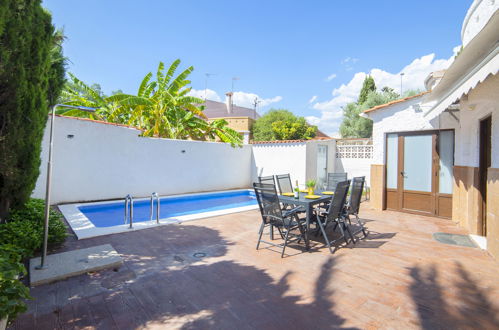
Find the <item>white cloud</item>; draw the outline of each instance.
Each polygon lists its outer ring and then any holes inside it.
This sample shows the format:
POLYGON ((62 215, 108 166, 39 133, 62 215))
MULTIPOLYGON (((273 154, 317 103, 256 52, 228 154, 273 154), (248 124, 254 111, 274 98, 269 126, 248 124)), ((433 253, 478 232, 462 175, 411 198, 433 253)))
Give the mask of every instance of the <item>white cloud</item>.
MULTIPOLYGON (((316 102, 313 106, 313 108, 320 111, 320 116, 311 116, 305 117, 309 122, 315 124, 328 135, 333 135, 337 134, 342 118, 342 109, 347 103, 356 101, 366 75, 369 74, 374 78, 377 88, 380 89, 385 86, 391 87, 398 92, 400 91, 400 73, 404 72, 403 81, 403 90, 416 89, 424 90, 424 80, 430 72, 445 69, 453 62, 454 55, 447 59, 435 59, 435 54, 429 54, 416 59, 406 66, 399 72, 391 73, 378 68, 374 68, 368 73, 362 72, 358 72, 354 74, 352 79, 346 84, 342 84, 340 87, 333 89, 331 99, 324 102, 316 102)), ((346 58, 343 62, 347 63, 356 62, 358 59, 346 58)), ((458 48, 456 46, 454 53, 458 48)))
POLYGON ((197 97, 203 99, 207 98, 206 99, 220 102, 221 100, 220 96, 213 90, 209 89, 204 90, 199 90, 191 89, 191 90, 188 94, 192 96, 197 97))
POLYGON ((326 78, 326 81, 330 81, 336 78, 338 76, 334 73, 330 75, 326 78))
POLYGON ((308 103, 312 103, 317 100, 317 97, 319 96, 315 95, 313 96, 312 96, 310 100, 309 99, 308 103))
POLYGON ((233 104, 243 107, 253 108, 255 100, 256 98, 258 102, 258 108, 265 107, 273 103, 278 102, 282 100, 282 96, 276 96, 272 98, 262 98, 256 94, 239 91, 240 92, 234 92, 233 97, 233 104))
POLYGON ((345 69, 347 71, 353 70, 354 66, 354 64, 358 62, 359 60, 358 58, 348 57, 339 62, 341 63, 341 64, 345 69))

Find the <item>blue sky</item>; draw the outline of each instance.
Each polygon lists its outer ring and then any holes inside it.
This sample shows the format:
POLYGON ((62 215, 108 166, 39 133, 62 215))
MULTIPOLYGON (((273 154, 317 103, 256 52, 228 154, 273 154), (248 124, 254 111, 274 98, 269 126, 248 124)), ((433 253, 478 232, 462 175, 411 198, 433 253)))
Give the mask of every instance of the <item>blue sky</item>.
POLYGON ((249 106, 257 95, 261 102, 257 110, 262 114, 270 108, 286 108, 316 124, 330 135, 335 133, 341 120, 341 106, 353 100, 366 73, 372 73, 378 85, 387 85, 400 90, 400 72, 404 72, 404 88, 423 88, 422 81, 428 72, 446 67, 451 61, 454 47, 461 44, 460 34, 462 22, 471 0, 358 1, 178 1, 150 0, 146 1, 116 0, 45 0, 42 4, 52 12, 55 25, 63 28, 68 39, 64 45, 65 55, 71 60, 68 70, 87 83, 99 83, 105 92, 121 89, 132 94, 145 74, 156 69, 159 61, 168 63, 179 57, 185 67, 193 65, 196 71, 191 75, 192 85, 198 95, 204 95, 206 73, 213 73, 208 82, 208 98, 224 100, 224 93, 231 89, 232 77, 240 77, 235 82, 235 101, 238 105, 249 106))

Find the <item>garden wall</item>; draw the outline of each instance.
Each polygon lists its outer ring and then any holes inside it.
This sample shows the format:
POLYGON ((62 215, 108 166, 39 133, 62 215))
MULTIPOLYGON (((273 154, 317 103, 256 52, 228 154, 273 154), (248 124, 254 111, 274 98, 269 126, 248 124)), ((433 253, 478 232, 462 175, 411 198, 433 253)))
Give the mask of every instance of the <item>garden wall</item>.
MULTIPOLYGON (((253 163, 251 146, 246 145, 241 148, 233 148, 229 145, 221 143, 163 139, 139 137, 140 131, 132 128, 105 123, 67 117, 56 117, 54 144, 52 184, 52 204, 81 201, 112 199, 120 199, 129 194, 135 197, 148 197, 153 191, 161 195, 166 195, 205 191, 223 190, 250 187, 255 172, 253 163)), ((44 134, 41 170, 33 196, 39 198, 44 198, 48 152, 48 134, 50 127, 49 123, 44 134)))

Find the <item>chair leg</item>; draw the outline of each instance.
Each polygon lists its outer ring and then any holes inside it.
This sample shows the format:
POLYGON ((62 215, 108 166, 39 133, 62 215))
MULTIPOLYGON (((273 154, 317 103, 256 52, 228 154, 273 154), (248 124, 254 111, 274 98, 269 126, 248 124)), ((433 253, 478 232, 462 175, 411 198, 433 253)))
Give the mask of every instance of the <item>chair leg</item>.
POLYGON ((310 249, 309 242, 306 235, 305 234, 305 230, 302 225, 298 221, 298 226, 301 236, 299 240, 298 239, 298 243, 300 243, 302 238, 303 238, 305 242, 307 252, 310 249))
POLYGON ((274 240, 274 230, 273 225, 270 225, 270 239, 273 240, 274 240))
POLYGON ((260 225, 259 236, 256 248, 257 251, 259 248, 259 246, 263 232, 265 225, 262 221, 261 227, 260 225))
POLYGON ((288 240, 289 230, 287 230, 285 235, 285 239, 281 255, 281 258, 285 257, 284 256, 285 249, 287 245, 288 240))
POLYGON ((318 222, 319 226, 323 236, 329 249, 331 254, 333 254, 335 250, 336 249, 332 249, 330 242, 325 231, 325 229, 321 222, 319 220, 318 222))
POLYGON ((355 242, 356 244, 355 239, 351 231, 349 226, 345 223, 347 222, 343 222, 343 224, 347 232, 352 240, 352 241, 355 245, 355 242))
POLYGON ((338 224, 338 229, 339 227, 342 236, 346 243, 347 244, 348 244, 348 240, 346 236, 345 235, 344 230, 342 224, 338 224))
POLYGON ((361 222, 357 214, 355 214, 356 220, 358 224, 361 228, 365 238, 366 236, 367 238, 367 233, 364 226, 361 222))

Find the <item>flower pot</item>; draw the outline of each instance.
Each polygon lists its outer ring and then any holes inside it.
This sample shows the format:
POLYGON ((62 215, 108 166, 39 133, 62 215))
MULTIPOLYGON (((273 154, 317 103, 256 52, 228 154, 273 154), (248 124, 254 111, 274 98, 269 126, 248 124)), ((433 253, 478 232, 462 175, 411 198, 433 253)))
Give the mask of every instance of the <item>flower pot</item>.
POLYGON ((309 187, 308 189, 308 193, 309 195, 313 195, 314 193, 314 188, 313 187, 309 187))

